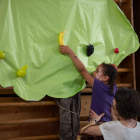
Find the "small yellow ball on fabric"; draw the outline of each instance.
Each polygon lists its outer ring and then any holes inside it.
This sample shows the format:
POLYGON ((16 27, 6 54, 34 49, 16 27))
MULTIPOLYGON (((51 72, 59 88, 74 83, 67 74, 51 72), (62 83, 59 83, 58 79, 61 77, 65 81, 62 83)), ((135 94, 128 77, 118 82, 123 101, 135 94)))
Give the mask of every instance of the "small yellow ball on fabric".
POLYGON ((1 51, 0 52, 0 59, 3 59, 5 57, 5 53, 1 51))

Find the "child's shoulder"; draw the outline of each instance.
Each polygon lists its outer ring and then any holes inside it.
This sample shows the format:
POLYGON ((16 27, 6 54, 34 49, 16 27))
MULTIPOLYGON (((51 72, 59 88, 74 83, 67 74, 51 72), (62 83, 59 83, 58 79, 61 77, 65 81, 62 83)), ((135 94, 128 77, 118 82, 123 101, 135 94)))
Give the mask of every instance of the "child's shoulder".
POLYGON ((94 85, 96 86, 101 84, 105 84, 103 82, 98 80, 99 79, 94 78, 94 85))
POLYGON ((99 89, 104 88, 102 89, 107 88, 107 89, 111 87, 105 84, 101 81, 95 78, 94 81, 93 89, 94 88, 101 88, 99 89))

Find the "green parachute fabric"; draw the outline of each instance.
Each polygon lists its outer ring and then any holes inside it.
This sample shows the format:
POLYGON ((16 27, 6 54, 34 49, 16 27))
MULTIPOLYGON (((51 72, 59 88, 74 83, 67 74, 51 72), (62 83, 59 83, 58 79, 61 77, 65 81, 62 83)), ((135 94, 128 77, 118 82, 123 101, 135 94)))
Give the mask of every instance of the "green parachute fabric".
POLYGON ((72 61, 68 55, 62 55, 59 50, 59 32, 66 31, 64 35, 64 41, 66 45, 70 46, 79 58, 84 64, 89 72, 91 73, 95 70, 97 66, 103 62, 109 63, 113 63, 118 66, 125 57, 134 52, 139 48, 139 40, 130 23, 114 1, 112 0, 0 0, 0 51, 5 52, 5 58, 0 60, 0 84, 4 87, 13 86, 16 94, 25 100, 40 100, 46 95, 57 98, 66 98, 72 96, 85 87, 85 81, 77 70, 72 61), (17 71, 25 65, 28 65, 25 77, 17 77, 17 71), (94 53, 89 57, 87 57, 86 47, 90 43, 94 46, 94 53), (119 54, 114 53, 114 48, 119 48, 119 54))

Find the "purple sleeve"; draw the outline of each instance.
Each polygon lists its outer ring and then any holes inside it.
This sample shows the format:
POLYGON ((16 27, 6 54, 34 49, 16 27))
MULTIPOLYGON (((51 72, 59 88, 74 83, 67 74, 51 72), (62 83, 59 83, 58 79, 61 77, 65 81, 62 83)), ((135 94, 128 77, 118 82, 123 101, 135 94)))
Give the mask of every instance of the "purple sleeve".
POLYGON ((99 88, 100 86, 101 81, 100 81, 95 78, 94 77, 94 82, 92 90, 95 90, 99 88))

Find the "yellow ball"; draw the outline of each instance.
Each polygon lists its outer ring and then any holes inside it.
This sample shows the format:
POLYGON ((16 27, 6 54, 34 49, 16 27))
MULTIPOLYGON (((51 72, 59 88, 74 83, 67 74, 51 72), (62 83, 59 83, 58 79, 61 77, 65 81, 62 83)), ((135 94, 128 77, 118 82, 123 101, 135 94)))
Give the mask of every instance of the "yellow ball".
POLYGON ((3 59, 5 56, 5 52, 4 54, 1 50, 0 53, 0 59, 3 59))

